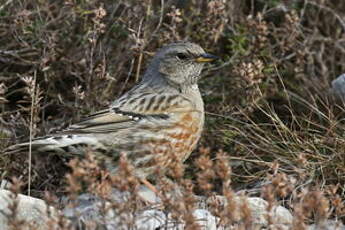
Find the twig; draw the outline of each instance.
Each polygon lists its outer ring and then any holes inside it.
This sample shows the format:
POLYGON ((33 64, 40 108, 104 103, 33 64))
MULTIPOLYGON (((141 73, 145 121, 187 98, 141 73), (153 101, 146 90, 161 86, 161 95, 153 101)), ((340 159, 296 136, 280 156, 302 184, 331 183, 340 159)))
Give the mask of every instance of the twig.
POLYGON ((35 69, 34 73, 33 90, 32 92, 34 93, 31 95, 31 102, 30 121, 30 125, 29 144, 29 158, 28 177, 28 196, 30 196, 31 190, 31 179, 32 161, 32 145, 33 127, 33 120, 35 101, 36 95, 36 78, 37 72, 35 69))
POLYGON ((131 75, 132 75, 134 67, 135 60, 134 57, 131 61, 130 68, 128 72, 127 76, 124 83, 123 84, 121 89, 118 94, 119 96, 122 95, 125 89, 125 87, 126 87, 131 75))
MULTIPOLYGON (((148 43, 149 45, 150 43, 159 30, 161 26, 163 21, 164 11, 164 0, 161 0, 161 5, 160 16, 159 21, 156 27, 150 36, 151 38, 141 46, 140 52, 138 60, 138 65, 137 65, 135 81, 138 82, 139 78, 141 65, 142 63, 143 55, 143 51, 148 43)), ((140 23, 137 36, 139 39, 143 21, 143 19, 140 23)), ((147 15, 150 10, 150 6, 148 6, 147 15)), ((145 40, 144 38, 143 40, 145 40)))
POLYGON ((151 37, 151 39, 145 44, 149 44, 153 39, 155 35, 156 35, 162 24, 164 15, 164 0, 161 0, 161 4, 160 15, 159 21, 154 31, 152 32, 151 37))
POLYGON ((7 2, 0 6, 0 11, 4 9, 2 8, 4 8, 12 2, 14 1, 12 0, 8 0, 7 2))
POLYGON ((307 1, 306 3, 311 5, 319 7, 319 8, 329 12, 333 14, 339 22, 341 25, 344 31, 345 31, 345 23, 339 15, 332 9, 326 6, 322 5, 316 3, 311 1, 307 1))
MULTIPOLYGON (((140 49, 139 57, 138 59, 138 63, 137 67, 136 72, 135 82, 138 82, 140 74, 140 72, 143 56, 143 44, 140 49)), ((141 28, 142 30, 143 18, 140 22, 137 34, 137 38, 139 41, 140 36, 141 28)))
POLYGON ((234 63, 238 56, 239 52, 237 52, 233 55, 232 55, 230 59, 218 66, 209 68, 204 70, 202 73, 202 77, 206 76, 207 75, 211 72, 221 69, 233 63, 234 63))

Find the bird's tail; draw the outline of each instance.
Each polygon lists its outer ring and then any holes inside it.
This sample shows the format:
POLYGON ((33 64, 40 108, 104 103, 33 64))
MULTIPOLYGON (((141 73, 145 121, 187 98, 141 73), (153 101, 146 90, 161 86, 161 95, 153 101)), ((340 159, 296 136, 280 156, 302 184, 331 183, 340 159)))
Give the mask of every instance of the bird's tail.
POLYGON ((28 151, 30 145, 33 152, 38 152, 47 153, 52 152, 56 154, 83 154, 87 146, 95 147, 99 148, 101 147, 99 142, 96 138, 92 136, 80 135, 59 135, 55 136, 47 136, 33 139, 32 142, 27 142, 18 144, 11 146, 5 150, 5 153, 12 154, 10 153, 15 153, 28 151))

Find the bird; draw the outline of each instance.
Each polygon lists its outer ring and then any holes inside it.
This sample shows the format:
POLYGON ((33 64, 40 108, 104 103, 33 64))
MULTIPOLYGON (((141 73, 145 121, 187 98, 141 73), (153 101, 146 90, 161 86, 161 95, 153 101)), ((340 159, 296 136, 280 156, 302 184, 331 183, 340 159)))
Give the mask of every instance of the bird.
MULTIPOLYGON (((32 152, 46 153, 83 155, 89 147, 102 159, 106 159, 106 167, 112 172, 116 172, 117 168, 116 162, 123 153, 133 166, 136 176, 145 179, 155 173, 157 169, 165 169, 176 159, 182 162, 186 160, 195 148, 201 136, 204 124, 204 105, 198 84, 204 64, 216 60, 217 56, 207 53, 197 44, 190 42, 176 42, 164 46, 154 55, 142 77, 140 82, 113 102, 109 107, 88 116, 77 123, 71 125, 66 129, 57 133, 33 139, 31 143, 32 152)), ((29 148, 30 142, 25 142, 10 147, 11 152, 19 152, 29 148)))

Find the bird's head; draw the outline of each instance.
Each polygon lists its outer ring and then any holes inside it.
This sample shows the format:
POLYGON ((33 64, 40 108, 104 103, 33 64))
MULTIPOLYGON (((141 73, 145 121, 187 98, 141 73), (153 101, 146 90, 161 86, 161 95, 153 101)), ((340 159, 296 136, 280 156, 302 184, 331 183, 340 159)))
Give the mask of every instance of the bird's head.
POLYGON ((166 79, 169 83, 180 86, 184 85, 185 86, 192 85, 196 84, 200 77, 200 74, 205 63, 213 61, 217 59, 217 57, 213 55, 207 53, 198 45, 193 43, 185 42, 180 42, 178 43, 173 43, 166 46, 159 50, 155 55, 148 69, 153 76, 157 75, 161 76, 166 79), (156 71, 157 73, 153 73, 156 71))

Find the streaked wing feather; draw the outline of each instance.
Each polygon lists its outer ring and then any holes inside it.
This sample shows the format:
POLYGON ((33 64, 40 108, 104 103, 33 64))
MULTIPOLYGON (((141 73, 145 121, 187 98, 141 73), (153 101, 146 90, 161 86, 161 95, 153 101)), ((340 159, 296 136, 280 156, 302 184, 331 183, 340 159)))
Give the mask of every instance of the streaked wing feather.
POLYGON ((118 129, 124 128, 130 126, 133 122, 133 120, 129 117, 122 114, 118 114, 108 109, 109 110, 104 110, 91 115, 84 119, 82 121, 72 125, 66 130, 65 129, 64 133, 79 133, 106 132, 110 132, 115 131, 118 129))
POLYGON ((130 103, 133 99, 128 98, 127 103, 125 103, 121 106, 117 107, 111 107, 108 109, 97 112, 87 117, 80 122, 69 127, 64 133, 71 133, 75 134, 82 133, 100 133, 113 132, 125 128, 129 128, 131 127, 140 120, 145 119, 166 119, 169 117, 165 112, 180 112, 180 110, 184 108, 185 103, 189 103, 188 98, 183 98, 177 95, 163 95, 159 96, 150 94, 147 94, 142 97, 135 97, 139 101, 146 101, 148 104, 130 103), (169 101, 165 105, 163 112, 159 105, 156 110, 152 108, 154 104, 158 105, 165 100, 169 101), (167 100, 170 96, 173 100, 167 100))
POLYGON ((85 134, 90 133, 101 133, 114 132, 118 130, 130 127, 136 122, 131 120, 127 120, 125 121, 110 122, 104 123, 95 123, 91 125, 80 127, 75 127, 65 130, 64 133, 76 134, 80 134, 85 133, 85 134))
POLYGON ((108 112, 100 114, 99 114, 96 116, 91 116, 71 126, 71 128, 80 128, 84 126, 94 126, 100 124, 117 123, 131 120, 130 117, 122 115, 123 114, 117 114, 108 110, 108 112))

